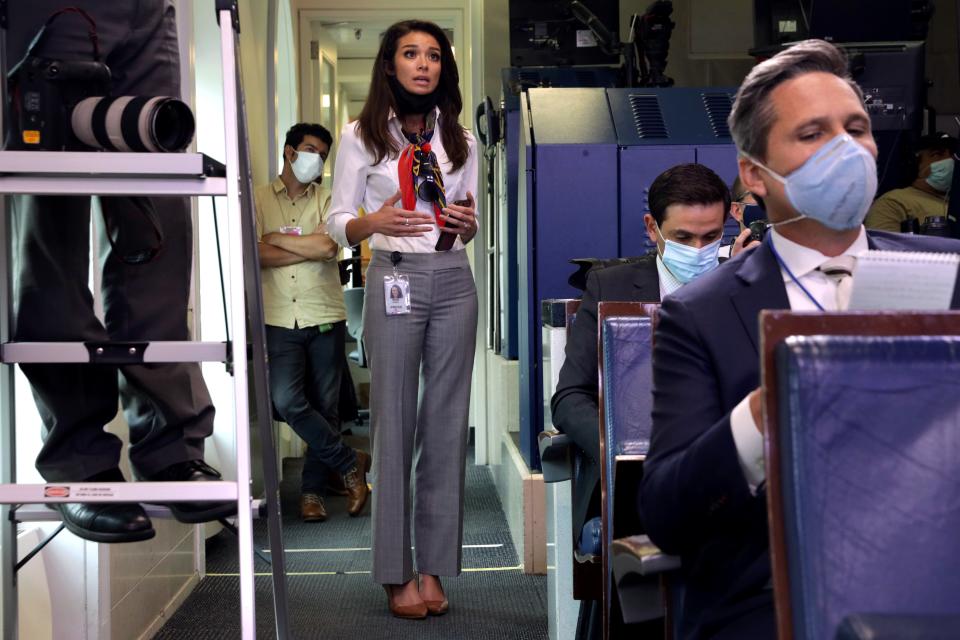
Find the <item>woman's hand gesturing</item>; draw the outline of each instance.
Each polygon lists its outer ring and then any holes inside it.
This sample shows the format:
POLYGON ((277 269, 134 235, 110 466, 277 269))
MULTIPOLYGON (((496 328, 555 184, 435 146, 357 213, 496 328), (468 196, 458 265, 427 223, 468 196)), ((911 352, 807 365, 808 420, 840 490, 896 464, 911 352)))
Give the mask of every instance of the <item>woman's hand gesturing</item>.
POLYGON ((433 216, 417 211, 410 211, 398 208, 394 206, 401 200, 401 193, 398 191, 384 202, 380 209, 375 212, 366 215, 375 233, 397 237, 420 237, 432 229, 434 222, 433 216))

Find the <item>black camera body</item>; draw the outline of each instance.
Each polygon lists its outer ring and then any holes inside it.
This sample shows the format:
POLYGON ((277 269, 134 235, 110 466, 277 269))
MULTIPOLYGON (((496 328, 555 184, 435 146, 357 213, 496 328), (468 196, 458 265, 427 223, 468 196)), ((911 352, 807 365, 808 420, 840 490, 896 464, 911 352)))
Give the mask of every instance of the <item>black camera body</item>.
POLYGON ((751 232, 748 240, 744 244, 745 246, 754 241, 762 242, 767 232, 771 225, 767 220, 764 219, 760 220, 755 220, 748 225, 751 232))
POLYGON ((36 150, 55 151, 88 149, 74 134, 70 122, 72 110, 82 100, 89 97, 108 95, 112 75, 106 65, 97 61, 66 61, 29 57, 16 70, 9 80, 12 109, 12 127, 8 148, 14 150, 36 150))
POLYGON ((111 74, 109 67, 101 61, 95 20, 79 7, 66 7, 53 13, 34 37, 22 59, 12 67, 8 80, 8 90, 11 121, 7 126, 6 148, 13 150, 34 150, 55 151, 99 149, 128 152, 175 152, 187 149, 195 134, 195 119, 188 105, 173 96, 110 96, 111 74), (56 60, 33 55, 56 19, 65 14, 78 14, 89 24, 88 36, 92 49, 92 60, 56 60))

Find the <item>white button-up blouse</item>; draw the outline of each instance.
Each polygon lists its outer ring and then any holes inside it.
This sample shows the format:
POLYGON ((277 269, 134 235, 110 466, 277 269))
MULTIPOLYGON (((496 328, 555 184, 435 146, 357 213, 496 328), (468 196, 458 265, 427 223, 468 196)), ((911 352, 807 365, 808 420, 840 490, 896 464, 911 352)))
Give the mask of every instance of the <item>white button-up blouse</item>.
MULTIPOLYGON (((342 246, 349 247, 346 232, 347 223, 358 216, 358 209, 362 206, 365 212, 372 213, 380 209, 384 202, 400 190, 398 170, 399 155, 388 156, 375 165, 373 154, 365 148, 359 134, 357 121, 346 125, 342 131, 337 152, 333 181, 333 193, 327 223, 329 235, 342 246)), ((447 203, 467 199, 467 191, 471 192, 477 202, 478 171, 476 141, 472 134, 465 132, 468 143, 468 158, 458 171, 451 172, 451 165, 443 147, 439 127, 440 116, 438 108, 436 131, 429 144, 436 155, 442 171, 447 203)), ((434 222, 434 228, 422 237, 396 237, 374 234, 369 239, 370 248, 374 250, 410 253, 433 253, 441 232, 434 222)), ((398 117, 391 110, 389 118, 389 130, 403 149, 409 143, 403 135, 398 117)), ((434 216, 432 204, 417 198, 416 210, 434 216)), ((458 236, 452 250, 463 250, 464 246, 458 236)))

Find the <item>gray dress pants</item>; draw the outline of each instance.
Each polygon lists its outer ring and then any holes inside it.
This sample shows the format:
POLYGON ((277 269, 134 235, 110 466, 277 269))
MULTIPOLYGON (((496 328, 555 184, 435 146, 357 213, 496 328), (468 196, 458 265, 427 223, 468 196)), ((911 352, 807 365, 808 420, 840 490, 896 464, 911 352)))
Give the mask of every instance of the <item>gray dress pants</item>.
POLYGON ((402 584, 413 577, 414 567, 411 551, 411 532, 415 546, 417 572, 452 577, 460 574, 465 468, 471 377, 474 358, 478 308, 476 289, 465 251, 458 251, 403 255, 397 270, 410 279, 412 313, 404 315, 386 316, 383 277, 393 273, 389 252, 375 251, 366 274, 363 331, 371 375, 370 404, 373 453, 373 579, 380 584, 402 584))
MULTIPOLYGON (((88 281, 90 255, 90 197, 13 197, 14 337, 24 341, 188 340, 187 310, 193 249, 190 209, 186 198, 99 198, 103 214, 121 256, 158 246, 156 231, 143 213, 144 207, 153 209, 164 239, 154 260, 133 266, 120 260, 105 237, 100 238, 105 323, 95 317, 88 281)), ((44 443, 36 466, 48 481, 78 481, 118 465, 122 441, 102 429, 117 414, 118 398, 122 401, 131 436, 130 459, 139 472, 149 475, 177 462, 203 458, 203 439, 212 433, 214 410, 197 364, 154 364, 126 366, 72 365, 24 365, 44 426, 44 443)), ((102 57, 113 73, 113 95, 179 95, 179 62, 174 8, 172 0, 134 0, 117 3, 91 0, 32 0, 9 3, 8 65, 18 61, 41 24, 55 11, 67 5, 83 7, 96 21, 102 57)), ((87 23, 72 13, 57 18, 35 55, 59 59, 92 59, 87 23)))

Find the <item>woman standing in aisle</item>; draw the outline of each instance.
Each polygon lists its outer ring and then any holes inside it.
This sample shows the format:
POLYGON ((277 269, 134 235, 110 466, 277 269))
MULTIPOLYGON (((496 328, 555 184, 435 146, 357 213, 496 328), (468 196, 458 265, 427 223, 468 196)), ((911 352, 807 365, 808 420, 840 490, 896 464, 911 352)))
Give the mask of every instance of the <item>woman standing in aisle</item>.
POLYGON ((449 606, 438 576, 456 576, 460 573, 467 424, 478 309, 476 290, 464 248, 477 232, 475 201, 477 166, 475 138, 457 122, 462 106, 457 67, 450 44, 443 30, 431 22, 412 20, 396 23, 384 34, 374 67, 368 99, 357 121, 343 128, 336 163, 328 231, 342 246, 353 246, 368 238, 373 255, 366 276, 363 334, 371 373, 370 411, 375 483, 373 495, 373 578, 385 588, 392 614, 406 619, 445 614, 449 606), (416 551, 415 564, 411 552, 411 528, 416 551), (358 207, 370 213, 358 218, 358 207), (411 467, 416 463, 411 488, 411 467))

